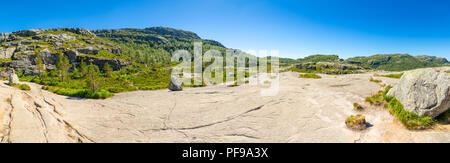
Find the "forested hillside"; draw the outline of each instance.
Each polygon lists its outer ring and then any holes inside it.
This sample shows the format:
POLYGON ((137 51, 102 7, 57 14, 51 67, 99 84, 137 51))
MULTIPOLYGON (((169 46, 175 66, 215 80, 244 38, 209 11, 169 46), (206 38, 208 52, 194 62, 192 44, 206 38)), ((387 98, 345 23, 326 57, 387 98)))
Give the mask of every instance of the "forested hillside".
POLYGON ((224 55, 227 49, 219 42, 212 40, 201 39, 198 35, 192 32, 162 27, 151 27, 153 28, 137 29, 131 28, 121 29, 95 30, 91 31, 97 35, 97 36, 105 38, 118 44, 122 48, 123 54, 129 57, 132 61, 144 64, 159 65, 165 65, 170 64, 171 59, 171 55, 174 51, 182 49, 187 50, 193 53, 193 42, 202 42, 204 52, 210 49, 220 50, 224 55))

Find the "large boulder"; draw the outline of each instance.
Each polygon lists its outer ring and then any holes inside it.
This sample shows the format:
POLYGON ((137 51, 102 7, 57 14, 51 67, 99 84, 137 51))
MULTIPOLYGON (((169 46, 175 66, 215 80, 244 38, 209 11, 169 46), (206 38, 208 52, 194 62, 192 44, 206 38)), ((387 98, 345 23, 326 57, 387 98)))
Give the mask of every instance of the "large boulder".
POLYGON ((173 76, 172 75, 171 80, 169 86, 169 90, 174 91, 182 91, 182 87, 181 83, 178 79, 177 77, 173 76))
POLYGON ((415 113, 420 116, 428 116, 435 117, 444 112, 450 108, 450 74, 443 72, 438 72, 432 69, 418 69, 420 70, 409 71, 404 73, 398 84, 389 91, 387 95, 396 97, 399 101, 404 107, 404 109, 415 113))

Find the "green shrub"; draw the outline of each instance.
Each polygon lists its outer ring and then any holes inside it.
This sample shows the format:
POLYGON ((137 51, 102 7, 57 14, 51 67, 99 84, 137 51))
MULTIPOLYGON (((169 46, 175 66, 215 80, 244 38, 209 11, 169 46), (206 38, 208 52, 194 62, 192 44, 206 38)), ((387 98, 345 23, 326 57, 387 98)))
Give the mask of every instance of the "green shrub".
POLYGON ((298 77, 303 78, 309 78, 318 79, 322 78, 322 77, 316 74, 308 73, 306 74, 300 74, 300 76, 298 77))
POLYGON ((20 84, 19 87, 19 89, 28 91, 31 90, 30 86, 26 84, 20 84))

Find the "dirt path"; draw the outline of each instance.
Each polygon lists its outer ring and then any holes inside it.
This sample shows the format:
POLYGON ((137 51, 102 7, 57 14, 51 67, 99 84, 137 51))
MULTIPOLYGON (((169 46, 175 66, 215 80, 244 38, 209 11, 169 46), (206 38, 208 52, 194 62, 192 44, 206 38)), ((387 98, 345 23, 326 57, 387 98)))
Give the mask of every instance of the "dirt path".
MULTIPOLYGON (((435 130, 416 132, 406 130, 385 110, 367 109, 363 113, 373 126, 363 132, 357 132, 346 129, 344 122, 345 118, 352 114, 358 114, 353 109, 353 102, 362 103, 366 97, 382 89, 379 85, 369 81, 372 73, 336 76, 322 75, 323 79, 304 79, 298 78, 298 73, 292 72, 281 73, 279 91, 276 96, 261 96, 259 92, 267 87, 260 86, 249 86, 229 87, 215 86, 200 88, 186 88, 181 92, 171 92, 167 90, 130 92, 118 94, 110 99, 102 100, 96 100, 73 98, 57 95, 41 90, 39 85, 29 83, 33 91, 27 92, 12 88, 0 82, 0 136, 1 142, 450 142, 450 130, 435 130), (7 98, 12 99, 8 103, 7 98)), ((395 84, 396 80, 385 78, 378 78, 389 84, 395 84)))

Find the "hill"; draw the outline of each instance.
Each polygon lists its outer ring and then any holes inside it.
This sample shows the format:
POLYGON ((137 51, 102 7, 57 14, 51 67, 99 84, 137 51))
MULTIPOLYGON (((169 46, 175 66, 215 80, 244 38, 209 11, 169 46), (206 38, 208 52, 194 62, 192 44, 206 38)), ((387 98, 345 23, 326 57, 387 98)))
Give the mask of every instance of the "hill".
POLYGON ((364 67, 364 68, 381 70, 392 71, 401 71, 415 69, 420 68, 433 67, 437 67, 442 66, 449 63, 445 58, 441 58, 430 56, 412 56, 408 54, 379 54, 367 57, 356 57, 347 59, 346 62, 364 67))
MULTIPOLYGON (((21 81, 29 81, 44 85, 44 89, 63 95, 93 98, 106 98, 111 96, 115 93, 129 91, 162 89, 167 88, 170 81, 171 67, 179 62, 171 62, 171 54, 177 50, 186 50, 194 54, 194 42, 202 42, 203 54, 211 49, 217 50, 224 54, 229 50, 234 55, 249 55, 239 50, 227 48, 217 41, 203 39, 193 32, 163 27, 151 27, 153 28, 137 29, 133 28, 90 30, 79 28, 37 29, 33 29, 0 34, 0 78, 7 78, 14 69, 21 81)), ((228 72, 224 70, 220 72, 214 72, 215 75, 232 75, 233 72, 228 72)), ((201 84, 185 85, 186 86, 206 86, 202 79, 201 84)), ((214 61, 202 64, 203 69, 214 61)), ((198 81, 198 78, 192 80, 198 81)))
POLYGON ((308 56, 304 58, 296 59, 299 60, 297 61, 301 63, 314 62, 335 62, 340 60, 338 55, 327 55, 318 54, 314 55, 308 56))
POLYGON ((133 61, 144 64, 161 65, 165 65, 170 64, 171 55, 174 51, 182 49, 187 50, 193 53, 193 42, 203 42, 203 51, 206 51, 210 49, 215 49, 225 53, 226 47, 217 41, 204 39, 201 38, 196 34, 192 32, 163 27, 150 27, 152 28, 138 29, 133 28, 98 30, 92 30, 93 33, 100 37, 102 37, 119 45, 122 49, 124 55, 129 57, 133 61))

